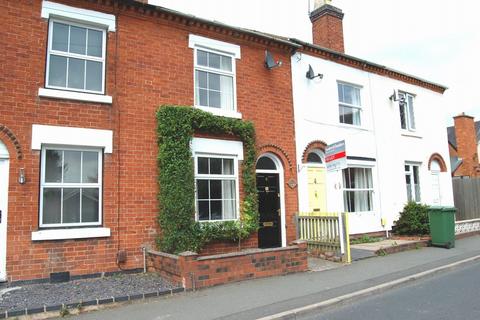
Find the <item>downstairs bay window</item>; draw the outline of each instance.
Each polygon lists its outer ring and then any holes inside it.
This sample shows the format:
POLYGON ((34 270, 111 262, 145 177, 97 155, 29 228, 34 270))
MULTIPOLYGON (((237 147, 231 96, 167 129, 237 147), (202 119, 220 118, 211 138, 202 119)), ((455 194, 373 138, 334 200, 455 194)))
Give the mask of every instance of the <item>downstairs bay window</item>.
POLYGON ((196 216, 198 221, 209 221, 234 220, 238 218, 237 206, 238 198, 238 188, 237 159, 235 158, 212 156, 213 155, 195 156, 195 172, 196 194, 196 216))
POLYGON ((83 149, 44 147, 42 151, 40 196, 40 227, 60 227, 93 226, 101 225, 102 179, 102 150, 96 149, 83 149))
POLYGON ((351 167, 345 169, 342 171, 343 177, 343 187, 344 209, 347 212, 366 212, 373 211, 373 195, 374 187, 373 189, 372 168, 359 168, 351 167))

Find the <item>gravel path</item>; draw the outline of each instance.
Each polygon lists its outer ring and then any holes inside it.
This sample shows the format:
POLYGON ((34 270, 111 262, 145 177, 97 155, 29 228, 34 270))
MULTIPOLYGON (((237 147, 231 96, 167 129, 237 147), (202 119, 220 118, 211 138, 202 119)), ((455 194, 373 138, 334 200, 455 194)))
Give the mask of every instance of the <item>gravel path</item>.
POLYGON ((12 290, 2 294, 2 290, 0 290, 0 313, 9 310, 15 310, 53 305, 77 303, 83 301, 147 293, 173 288, 173 286, 156 274, 123 274, 103 278, 76 280, 70 282, 53 284, 49 283, 20 286, 19 289, 12 290))

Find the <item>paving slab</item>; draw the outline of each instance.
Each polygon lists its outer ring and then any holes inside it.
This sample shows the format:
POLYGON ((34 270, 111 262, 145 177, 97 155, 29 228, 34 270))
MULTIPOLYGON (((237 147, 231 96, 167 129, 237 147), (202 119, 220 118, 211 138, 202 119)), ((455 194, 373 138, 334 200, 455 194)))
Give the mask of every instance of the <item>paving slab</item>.
POLYGON ((308 263, 309 271, 313 272, 317 272, 329 270, 339 268, 343 266, 344 266, 344 264, 330 261, 314 257, 308 257, 308 263))
POLYGON ((353 262, 358 261, 369 258, 375 257, 377 256, 375 252, 376 251, 362 249, 352 248, 351 246, 351 258, 353 262))

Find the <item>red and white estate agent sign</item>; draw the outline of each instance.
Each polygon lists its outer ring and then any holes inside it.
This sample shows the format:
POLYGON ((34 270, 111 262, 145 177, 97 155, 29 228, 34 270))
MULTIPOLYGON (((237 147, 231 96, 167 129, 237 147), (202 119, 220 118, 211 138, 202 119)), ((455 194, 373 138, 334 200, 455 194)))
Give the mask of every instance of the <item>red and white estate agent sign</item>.
POLYGON ((346 153, 345 140, 344 140, 331 144, 326 147, 326 154, 325 159, 327 171, 334 171, 341 170, 347 168, 347 157, 346 153))

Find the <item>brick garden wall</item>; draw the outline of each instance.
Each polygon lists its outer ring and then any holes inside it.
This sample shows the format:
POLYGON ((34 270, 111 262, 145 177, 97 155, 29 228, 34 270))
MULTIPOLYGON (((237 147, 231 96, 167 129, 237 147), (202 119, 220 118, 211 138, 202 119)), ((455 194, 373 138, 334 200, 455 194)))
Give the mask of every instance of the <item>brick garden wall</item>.
POLYGON ((190 252, 183 253, 178 256, 168 255, 160 252, 152 251, 148 251, 148 263, 149 271, 157 272, 174 284, 181 285, 187 290, 213 286, 238 281, 286 274, 307 271, 308 267, 307 258, 307 247, 306 242, 299 241, 293 243, 289 247, 269 249, 253 249, 225 254, 206 256, 199 256, 198 254, 190 252))
MULTIPOLYGON (((3 50, 0 56, 0 125, 8 127, 15 136, 24 153, 21 159, 16 159, 17 146, 8 135, 0 132, 0 138, 10 151, 9 214, 7 232, 7 272, 9 280, 22 280, 48 277, 51 272, 70 271, 73 275, 119 270, 115 257, 119 250, 127 250, 127 261, 120 266, 124 269, 143 267, 141 246, 153 243, 159 231, 157 223, 158 208, 157 195, 157 145, 155 111, 161 104, 192 105, 194 101, 193 78, 193 50, 188 47, 189 33, 241 45, 241 59, 236 61, 237 106, 244 119, 253 121, 257 131, 258 152, 272 152, 280 158, 285 168, 285 182, 296 178, 294 122, 291 86, 290 50, 271 43, 243 37, 239 34, 200 24, 191 24, 149 12, 133 4, 125 5, 109 1, 54 0, 60 3, 116 15, 117 31, 107 33, 106 94, 113 96, 113 104, 109 105, 38 97, 38 89, 44 87, 48 22, 40 17, 41 0, 6 0, 0 2, 0 46, 3 50), (31 232, 38 230, 40 165, 40 152, 31 150, 31 136, 32 124, 104 129, 113 131, 113 153, 104 155, 103 206, 103 225, 111 229, 111 237, 81 240, 31 242, 31 232), (284 66, 270 71, 262 65, 267 47, 284 66), (27 180, 25 186, 16 183, 19 169, 24 167, 27 180)), ((293 216, 297 209, 297 190, 285 186, 286 231, 288 242, 295 239, 293 216)), ((206 254, 237 250, 237 245, 217 244, 205 249, 206 254)), ((255 234, 242 247, 258 247, 255 234)))

